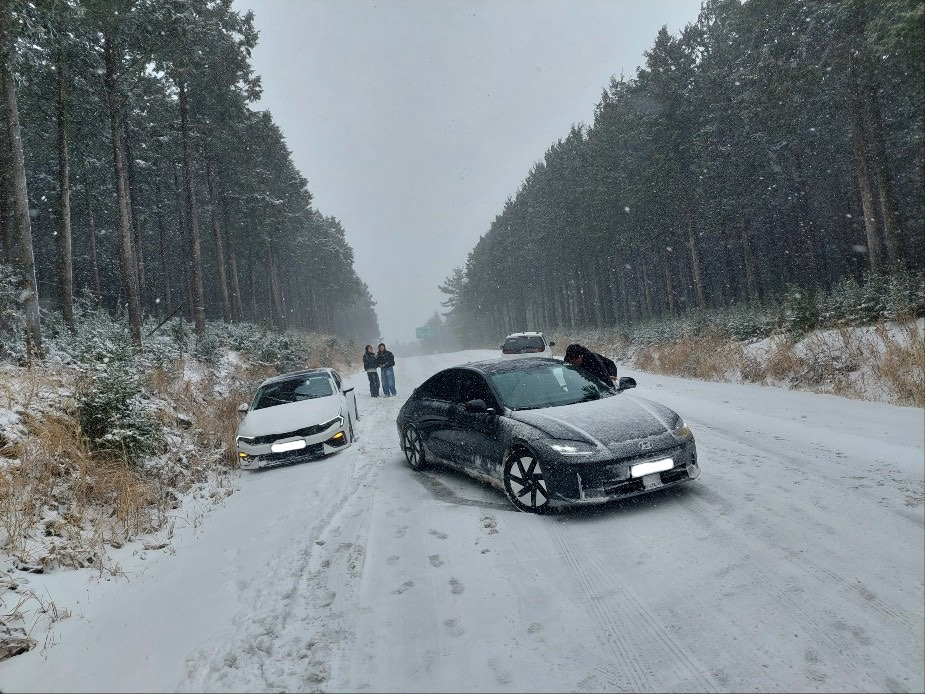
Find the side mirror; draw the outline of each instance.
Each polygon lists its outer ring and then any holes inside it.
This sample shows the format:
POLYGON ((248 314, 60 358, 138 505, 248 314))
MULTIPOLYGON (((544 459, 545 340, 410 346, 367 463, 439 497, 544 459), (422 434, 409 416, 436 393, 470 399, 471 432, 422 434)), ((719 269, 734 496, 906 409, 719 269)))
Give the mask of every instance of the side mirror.
POLYGON ((551 347, 552 347, 556 345, 556 342, 552 341, 547 344, 551 347))
POLYGON ((620 377, 617 392, 621 392, 627 389, 635 388, 637 384, 634 378, 630 377, 620 377))
POLYGON ((498 349, 502 349, 502 350, 504 349, 504 345, 502 345, 498 347, 498 349))
POLYGON ((474 414, 485 413, 494 413, 494 408, 488 408, 484 400, 480 399, 475 399, 469 401, 464 404, 464 408, 466 412, 474 414))

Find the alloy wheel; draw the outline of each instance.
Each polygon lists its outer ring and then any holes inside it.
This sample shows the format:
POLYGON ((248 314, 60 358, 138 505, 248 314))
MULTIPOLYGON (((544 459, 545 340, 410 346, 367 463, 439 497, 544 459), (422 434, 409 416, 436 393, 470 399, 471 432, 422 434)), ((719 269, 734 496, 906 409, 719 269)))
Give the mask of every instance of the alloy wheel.
POLYGON ((423 442, 418 432, 413 426, 409 426, 405 431, 403 437, 403 446, 407 462, 412 469, 416 470, 420 470, 425 467, 426 463, 423 442))
POLYGON ((541 466, 538 459, 531 453, 525 450, 520 450, 511 454, 506 461, 504 467, 504 487, 509 500, 520 510, 536 513, 542 513, 549 509, 549 495, 541 466))

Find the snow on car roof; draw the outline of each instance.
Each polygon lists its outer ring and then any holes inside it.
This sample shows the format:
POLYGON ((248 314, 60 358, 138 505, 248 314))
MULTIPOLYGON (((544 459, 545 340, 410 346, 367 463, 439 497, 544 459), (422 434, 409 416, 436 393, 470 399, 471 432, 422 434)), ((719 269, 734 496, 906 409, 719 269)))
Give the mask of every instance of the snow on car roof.
POLYGON ((509 371, 522 370, 532 367, 541 366, 547 366, 552 363, 553 364, 561 365, 563 361, 556 359, 541 357, 524 357, 514 360, 487 360, 471 362, 461 365, 461 367, 470 368, 474 369, 486 374, 500 373, 509 371))

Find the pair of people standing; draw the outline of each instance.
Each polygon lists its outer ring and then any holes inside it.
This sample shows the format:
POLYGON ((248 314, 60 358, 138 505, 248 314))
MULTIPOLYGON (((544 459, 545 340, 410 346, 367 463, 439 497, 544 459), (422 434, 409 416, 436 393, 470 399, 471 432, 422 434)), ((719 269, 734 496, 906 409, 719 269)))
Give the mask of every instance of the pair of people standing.
POLYGON ((372 345, 367 345, 363 357, 363 364, 369 380, 371 397, 379 397, 380 378, 377 368, 381 370, 381 385, 383 393, 386 397, 396 396, 394 371, 395 361, 393 353, 387 350, 384 343, 379 343, 378 352, 374 353, 372 345))

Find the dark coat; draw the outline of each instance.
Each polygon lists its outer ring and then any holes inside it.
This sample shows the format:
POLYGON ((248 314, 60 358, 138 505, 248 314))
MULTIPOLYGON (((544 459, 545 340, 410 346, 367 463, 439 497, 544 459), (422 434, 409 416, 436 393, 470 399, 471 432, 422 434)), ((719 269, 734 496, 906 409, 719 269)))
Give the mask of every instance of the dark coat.
POLYGON ((378 366, 378 361, 376 353, 364 352, 363 357, 363 362, 364 370, 368 371, 371 370, 375 370, 378 366))
POLYGON ((376 356, 377 364, 380 368, 395 367, 395 361, 393 353, 388 350, 383 350, 385 351, 378 352, 376 356))
POLYGON ((581 368, 588 372, 608 386, 616 387, 611 379, 611 375, 616 376, 616 365, 606 357, 581 346, 581 354, 584 356, 581 368))

